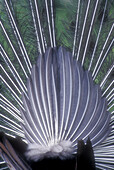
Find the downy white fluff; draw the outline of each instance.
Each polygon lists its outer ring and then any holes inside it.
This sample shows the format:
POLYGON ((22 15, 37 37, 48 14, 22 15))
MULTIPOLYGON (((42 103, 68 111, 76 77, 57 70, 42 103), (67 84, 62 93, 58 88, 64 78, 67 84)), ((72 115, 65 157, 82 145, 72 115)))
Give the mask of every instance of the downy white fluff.
POLYGON ((59 157, 60 159, 64 159, 72 156, 73 151, 72 142, 67 140, 66 142, 66 140, 62 140, 62 141, 55 143, 51 143, 47 146, 43 145, 43 146, 36 143, 31 143, 29 144, 26 152, 25 155, 28 160, 38 161, 39 160, 45 158, 59 157))

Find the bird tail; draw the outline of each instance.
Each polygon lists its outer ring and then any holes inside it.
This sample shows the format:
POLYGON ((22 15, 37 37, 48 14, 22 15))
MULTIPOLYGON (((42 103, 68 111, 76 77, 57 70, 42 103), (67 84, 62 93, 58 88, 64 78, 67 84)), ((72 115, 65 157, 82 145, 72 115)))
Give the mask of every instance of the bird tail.
MULTIPOLYGON (((102 168, 112 168, 113 161, 112 156, 114 131, 112 130, 114 118, 112 114, 113 112, 113 78, 112 74, 113 68, 113 50, 112 46, 114 41, 113 36, 114 31, 113 16, 113 4, 112 0, 98 0, 94 1, 90 0, 85 1, 85 0, 56 1, 50 0, 21 0, 17 1, 11 0, 10 1, 4 0, 5 1, 0 0, 0 76, 1 81, 0 84, 0 127, 6 134, 10 134, 12 137, 19 136, 24 140, 26 139, 25 134, 22 129, 22 125, 23 123, 23 128, 26 127, 21 114, 20 110, 25 110, 21 96, 25 96, 25 99, 28 98, 28 90, 26 86, 27 81, 31 74, 32 66, 36 61, 37 57, 43 55, 48 47, 55 48, 62 46, 66 47, 71 52, 71 56, 75 58, 76 62, 80 62, 79 68, 83 67, 87 72, 91 72, 93 81, 101 87, 102 95, 100 91, 99 93, 103 101, 103 97, 105 97, 107 101, 107 111, 111 111, 111 117, 110 124, 111 130, 109 135, 106 140, 94 148, 96 162, 96 166, 102 168)), ((6 141, 3 146, 1 143, 3 153, 8 157, 4 149, 6 141)), ((30 81, 30 86, 32 87, 31 79, 30 81)))

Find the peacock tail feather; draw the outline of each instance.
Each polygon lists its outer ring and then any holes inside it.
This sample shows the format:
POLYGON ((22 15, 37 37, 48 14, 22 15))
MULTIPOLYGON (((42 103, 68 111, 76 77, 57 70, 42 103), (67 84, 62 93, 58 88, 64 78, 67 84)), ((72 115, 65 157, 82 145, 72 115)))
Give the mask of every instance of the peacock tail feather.
MULTIPOLYGON (((113 142, 114 138, 113 91, 113 85, 114 41, 113 34, 114 36, 114 4, 113 0, 60 0, 7 0, 0 0, 0 89, 0 130, 12 138, 20 138, 27 146, 25 154, 26 159, 30 161, 36 161, 49 157, 53 158, 58 157, 63 160, 72 157, 77 154, 77 149, 78 141, 83 140, 85 144, 89 136, 94 151, 96 168, 103 169, 114 169, 114 149, 113 142)), ((26 162, 18 156, 7 139, 5 139, 4 144, 0 142, 0 147, 1 159, 0 165, 1 169, 5 169, 7 165, 11 169, 30 169, 26 162)))

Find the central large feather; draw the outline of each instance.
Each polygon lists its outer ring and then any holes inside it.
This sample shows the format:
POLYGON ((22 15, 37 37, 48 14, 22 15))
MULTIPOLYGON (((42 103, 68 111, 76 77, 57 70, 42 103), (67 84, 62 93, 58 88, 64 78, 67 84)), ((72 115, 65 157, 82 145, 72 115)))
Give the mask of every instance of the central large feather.
POLYGON ((37 64, 33 66, 31 76, 27 82, 28 96, 23 95, 22 98, 25 110, 19 109, 21 110, 21 114, 25 123, 22 127, 25 133, 26 138, 28 142, 28 148, 26 154, 27 159, 35 160, 36 161, 45 157, 55 157, 59 156, 62 160, 67 157, 72 157, 73 154, 76 153, 77 145, 77 141, 81 139, 85 141, 90 137, 93 147, 97 145, 103 141, 107 136, 109 132, 107 129, 109 125, 110 117, 107 113, 107 107, 106 100, 101 97, 101 91, 99 86, 94 84, 91 74, 87 71, 84 71, 81 65, 74 59, 72 57, 71 53, 66 51, 64 48, 60 47, 57 51, 57 49, 48 48, 45 54, 38 57, 37 64))

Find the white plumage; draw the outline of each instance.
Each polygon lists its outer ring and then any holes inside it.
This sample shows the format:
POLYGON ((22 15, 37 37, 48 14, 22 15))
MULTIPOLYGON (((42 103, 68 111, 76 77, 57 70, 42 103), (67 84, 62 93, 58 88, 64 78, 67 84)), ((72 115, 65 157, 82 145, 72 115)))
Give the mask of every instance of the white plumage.
POLYGON ((107 106, 105 98, 101 96, 101 90, 99 86, 94 84, 91 74, 87 71, 84 71, 82 67, 76 60, 72 58, 72 54, 68 52, 61 46, 58 50, 49 48, 46 51, 45 55, 40 55, 38 59, 37 64, 33 66, 31 75, 27 82, 27 86, 28 92, 27 96, 23 95, 22 102, 23 100, 24 108, 26 110, 20 110, 22 117, 24 121, 24 124, 21 124, 25 133, 25 136, 28 143, 28 150, 26 156, 30 159, 37 160, 44 157, 54 157, 58 156, 64 159, 68 156, 72 156, 76 152, 77 146, 77 140, 83 139, 86 143, 87 138, 90 137, 93 147, 94 147, 100 143, 106 138, 110 131, 109 127, 110 115, 107 111, 107 106))
MULTIPOLYGON (((44 158, 55 158, 66 159, 74 156, 77 152, 77 142, 82 139, 86 143, 89 136, 94 151, 96 167, 103 169, 113 169, 114 159, 114 153, 113 142, 114 136, 113 123, 114 119, 113 112, 113 81, 111 77, 113 69, 113 52, 112 48, 114 40, 113 35, 114 29, 114 25, 111 14, 108 14, 111 4, 111 0, 84 1, 84 0, 62 2, 50 0, 27 0, 18 1, 12 0, 0 0, 0 62, 0 66, 1 72, 0 77, 1 81, 0 86, 0 131, 4 131, 8 135, 14 138, 19 135, 27 145, 27 149, 25 153, 27 160, 38 161, 44 158), (109 17, 108 26, 106 23, 106 17, 109 17), (76 13, 71 17, 70 13, 76 13)), ((4 144, 0 143, 1 148, 0 153, 2 158, 1 165, 7 162, 9 167, 16 168, 29 169, 27 165, 17 156, 15 160, 15 152, 7 140, 4 144)))

